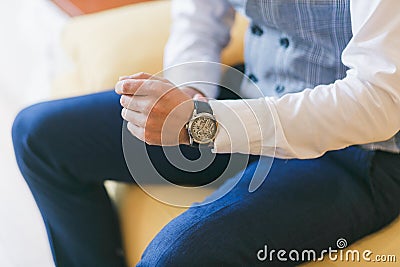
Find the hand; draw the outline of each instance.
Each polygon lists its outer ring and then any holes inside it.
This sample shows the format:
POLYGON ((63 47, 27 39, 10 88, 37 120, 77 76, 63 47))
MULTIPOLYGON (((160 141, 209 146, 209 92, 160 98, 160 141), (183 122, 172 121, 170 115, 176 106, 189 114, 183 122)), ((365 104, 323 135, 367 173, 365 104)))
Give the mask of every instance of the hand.
POLYGON ((145 73, 140 73, 121 78, 115 87, 115 91, 121 95, 120 102, 123 107, 122 116, 128 123, 127 127, 130 132, 139 139, 151 145, 158 145, 169 146, 181 144, 189 144, 189 138, 185 126, 193 114, 194 104, 191 96, 179 89, 172 83, 168 80, 145 73))

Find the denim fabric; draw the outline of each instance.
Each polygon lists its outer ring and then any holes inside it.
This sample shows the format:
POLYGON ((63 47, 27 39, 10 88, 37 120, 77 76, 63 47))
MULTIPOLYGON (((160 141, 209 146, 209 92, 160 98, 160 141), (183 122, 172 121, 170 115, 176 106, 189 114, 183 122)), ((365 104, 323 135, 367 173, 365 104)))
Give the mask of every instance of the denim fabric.
MULTIPOLYGON (((122 148, 122 129, 121 107, 119 103, 119 96, 113 92, 108 92, 41 103, 28 107, 19 113, 13 125, 13 141, 18 165, 34 197, 44 219, 54 259, 58 267, 112 267, 124 266, 118 222, 115 212, 103 185, 105 180, 116 180, 128 183, 135 183, 126 165, 122 148)), ((167 179, 175 184, 200 185, 208 183, 224 171, 231 155, 221 155, 206 169, 196 173, 187 172, 176 168, 169 162, 162 152, 162 148, 155 146, 147 146, 148 153, 158 171, 167 179)), ((199 156, 198 150, 182 145, 181 150, 187 158, 194 160, 199 156)), ((131 136, 132 145, 142 146, 142 142, 131 136)))
MULTIPOLYGON (((400 199, 400 183, 399 156, 389 153, 364 150, 357 147, 328 153, 321 158, 310 160, 275 160, 269 174, 262 185, 253 193, 248 193, 248 185, 257 162, 250 164, 241 177, 234 177, 221 187, 212 197, 217 196, 235 181, 237 185, 226 195, 207 205, 193 207, 166 226, 148 247, 139 266, 222 266, 293 265, 293 263, 259 262, 256 256, 257 251, 267 244, 271 249, 288 248, 312 248, 319 250, 334 245, 337 239, 343 237, 350 243, 381 228, 398 215, 400 199)), ((121 144, 122 123, 119 98, 113 91, 97 94, 42 103, 27 108, 18 115, 13 126, 13 139, 17 161, 22 173, 30 188, 44 219, 55 262, 58 267, 125 267, 117 216, 103 186, 104 179, 113 179, 129 183, 133 182, 124 160, 121 144)), ((229 155, 218 155, 215 164, 201 173, 185 173, 170 166, 158 147, 149 147, 149 153, 165 176, 177 183, 204 184, 225 168, 229 155)), ((184 152, 188 158, 196 158, 197 151, 186 147, 184 152)))
MULTIPOLYGON (((166 226, 149 245, 138 266, 158 266, 163 267, 178 266, 295 266, 303 261, 281 261, 275 256, 270 260, 257 257, 257 253, 266 246, 271 250, 300 251, 313 249, 319 257, 323 249, 337 249, 336 241, 343 238, 350 244, 364 236, 377 230, 389 223, 399 214, 400 171, 398 167, 400 156, 384 152, 366 151, 356 146, 347 149, 328 153, 319 159, 307 160, 283 160, 275 159, 271 171, 260 188, 251 194, 247 190, 252 174, 255 170, 256 162, 249 165, 242 177, 233 177, 231 183, 237 183, 233 190, 221 198, 210 196, 217 201, 203 206, 194 206, 166 226)), ((224 187, 214 193, 218 195, 224 192, 224 187)), ((228 181, 225 186, 230 186, 228 181)))

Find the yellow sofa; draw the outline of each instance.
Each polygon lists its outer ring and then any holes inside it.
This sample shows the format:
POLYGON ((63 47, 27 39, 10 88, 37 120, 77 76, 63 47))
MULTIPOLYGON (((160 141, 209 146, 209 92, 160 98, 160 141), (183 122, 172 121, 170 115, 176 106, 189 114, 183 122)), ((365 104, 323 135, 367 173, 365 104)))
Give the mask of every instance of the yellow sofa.
MULTIPOLYGON (((59 75, 55 80, 53 86, 53 97, 64 97, 89 93, 105 90, 113 87, 119 76, 126 75, 141 71, 156 73, 162 70, 162 62, 163 48, 169 35, 170 17, 170 1, 152 1, 146 3, 136 4, 99 13, 77 17, 70 20, 63 33, 62 42, 65 50, 73 64, 72 69, 59 75)), ((106 186, 117 204, 119 211, 125 249, 129 266, 134 266, 147 244, 163 226, 186 209, 166 205, 151 198, 138 187, 107 182, 106 186)), ((364 238, 349 248, 362 250, 370 249, 376 254, 397 255, 400 262, 400 219, 380 232, 364 238)), ((243 36, 248 23, 246 19, 238 15, 232 31, 232 39, 228 47, 223 51, 222 62, 228 65, 232 65, 243 62, 243 36)), ((326 261, 306 264, 313 267, 326 266, 362 266, 369 265, 384 266, 384 263, 363 262, 355 263, 326 261)), ((199 201, 209 194, 210 190, 204 190, 196 196, 199 201)), ((167 188, 157 187, 153 189, 162 193, 167 188)))

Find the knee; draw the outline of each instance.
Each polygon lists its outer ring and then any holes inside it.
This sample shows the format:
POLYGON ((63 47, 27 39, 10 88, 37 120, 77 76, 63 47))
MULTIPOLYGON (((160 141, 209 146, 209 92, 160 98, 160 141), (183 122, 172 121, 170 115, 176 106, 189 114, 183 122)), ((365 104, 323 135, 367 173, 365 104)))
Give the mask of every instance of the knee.
MULTIPOLYGON (((183 266, 219 266, 218 263, 221 263, 221 250, 222 248, 219 243, 215 238, 216 234, 211 234, 202 227, 195 223, 195 224, 185 229, 182 229, 178 227, 174 229, 168 225, 163 229, 149 245, 143 255, 141 260, 137 266, 139 267, 152 266, 166 267, 183 266)), ((185 224, 190 224, 190 221, 186 221, 185 224)))
MULTIPOLYGON (((188 238, 183 234, 179 236, 174 236, 175 241, 169 242, 171 237, 164 236, 163 240, 155 246, 154 241, 148 246, 139 263, 137 267, 153 266, 162 267, 187 266, 211 266, 209 265, 204 265, 204 262, 200 262, 196 259, 207 246, 206 244, 203 248, 200 248, 195 244, 188 238)), ((210 255, 205 255, 205 260, 210 255)))
POLYGON ((12 128, 12 138, 15 152, 18 162, 24 161, 28 161, 37 155, 38 152, 45 152, 43 148, 49 146, 45 143, 49 141, 49 136, 51 127, 52 116, 51 109, 48 108, 46 103, 41 103, 26 108, 19 112, 14 121, 12 128))

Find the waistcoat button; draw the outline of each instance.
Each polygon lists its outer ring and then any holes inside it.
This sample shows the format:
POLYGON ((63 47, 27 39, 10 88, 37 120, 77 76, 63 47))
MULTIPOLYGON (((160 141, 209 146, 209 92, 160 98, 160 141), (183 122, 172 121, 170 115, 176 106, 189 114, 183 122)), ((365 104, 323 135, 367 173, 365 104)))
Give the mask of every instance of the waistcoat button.
POLYGON ((283 93, 285 90, 285 86, 279 85, 277 87, 276 85, 275 91, 279 94, 283 93))
POLYGON ((255 36, 259 36, 263 35, 263 30, 258 26, 254 24, 251 26, 251 30, 252 34, 257 35, 255 36))
POLYGON ((288 38, 281 38, 280 41, 280 45, 285 48, 288 48, 290 43, 288 38))
POLYGON ((249 74, 249 76, 248 76, 250 80, 254 82, 255 83, 259 82, 258 81, 258 78, 253 74, 249 74))

